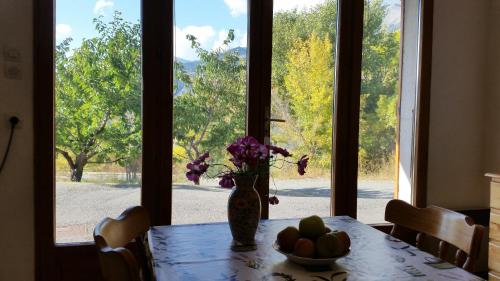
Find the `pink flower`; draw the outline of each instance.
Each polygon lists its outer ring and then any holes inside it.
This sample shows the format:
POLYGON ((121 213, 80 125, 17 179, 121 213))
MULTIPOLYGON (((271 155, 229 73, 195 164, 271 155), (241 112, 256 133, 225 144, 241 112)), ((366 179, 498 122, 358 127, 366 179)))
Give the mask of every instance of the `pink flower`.
POLYGON ((305 174, 305 170, 307 166, 309 158, 308 159, 307 155, 303 155, 299 160, 297 163, 298 167, 298 171, 299 175, 303 175, 305 174))
POLYGON ((222 179, 219 181, 219 185, 223 188, 231 188, 235 186, 235 184, 233 178, 231 174, 225 174, 220 177, 222 179))
POLYGON ((279 204, 279 199, 275 196, 273 196, 269 198, 269 202, 271 205, 275 205, 279 204))

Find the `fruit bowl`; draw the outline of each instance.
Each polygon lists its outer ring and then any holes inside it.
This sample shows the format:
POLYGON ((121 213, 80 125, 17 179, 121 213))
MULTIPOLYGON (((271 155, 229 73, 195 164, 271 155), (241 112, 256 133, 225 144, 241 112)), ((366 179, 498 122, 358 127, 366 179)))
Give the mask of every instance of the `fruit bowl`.
POLYGON ((336 262, 336 260, 346 256, 350 253, 350 250, 347 250, 343 255, 335 257, 329 258, 308 258, 296 256, 291 253, 289 253, 281 251, 279 245, 277 241, 276 240, 273 244, 273 248, 278 252, 286 256, 288 260, 289 260, 294 263, 304 266, 309 267, 322 267, 329 266, 336 262))

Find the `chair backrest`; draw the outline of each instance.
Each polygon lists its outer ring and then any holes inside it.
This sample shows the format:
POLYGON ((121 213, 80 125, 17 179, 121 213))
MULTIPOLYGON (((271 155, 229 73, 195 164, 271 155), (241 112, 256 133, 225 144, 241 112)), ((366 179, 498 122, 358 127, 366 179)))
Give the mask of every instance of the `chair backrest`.
POLYGON ((145 208, 137 206, 125 210, 117 219, 105 218, 98 224, 94 230, 94 240, 97 247, 103 276, 106 281, 142 281, 141 270, 147 270, 142 262, 139 261, 129 249, 125 248, 128 244, 135 240, 139 248, 143 248, 143 238, 150 226, 150 221, 149 216, 145 208))
POLYGON ((391 200, 387 205, 385 212, 385 220, 394 224, 391 234, 393 236, 402 239, 406 228, 418 232, 415 238, 416 246, 421 249, 426 235, 431 236, 439 240, 438 254, 439 258, 446 260, 473 273, 475 261, 477 261, 484 231, 484 227, 480 225, 475 224, 472 218, 450 210, 434 206, 423 208, 417 208, 401 200, 391 200), (448 245, 453 245, 457 249, 452 261, 447 258, 448 245))

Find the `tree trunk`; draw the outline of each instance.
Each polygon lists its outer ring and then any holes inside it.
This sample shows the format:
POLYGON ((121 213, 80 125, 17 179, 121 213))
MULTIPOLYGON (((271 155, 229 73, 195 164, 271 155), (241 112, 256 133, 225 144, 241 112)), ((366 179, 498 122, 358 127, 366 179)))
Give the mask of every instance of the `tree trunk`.
POLYGON ((85 154, 81 153, 81 154, 77 156, 74 166, 71 173, 71 181, 76 182, 81 182, 81 181, 83 174, 83 170, 88 160, 85 154))

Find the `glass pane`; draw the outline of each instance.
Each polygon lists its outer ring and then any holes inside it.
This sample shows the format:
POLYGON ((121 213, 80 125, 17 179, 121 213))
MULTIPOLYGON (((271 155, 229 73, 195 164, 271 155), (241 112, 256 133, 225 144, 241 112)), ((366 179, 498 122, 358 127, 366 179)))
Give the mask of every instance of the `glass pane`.
POLYGON ((270 189, 270 197, 276 192, 280 201, 278 205, 270 206, 270 218, 302 217, 312 215, 329 216, 331 207, 331 182, 332 126, 334 86, 334 54, 336 38, 337 2, 333 0, 302 0, 296 1, 274 0, 272 79, 272 103, 271 112, 272 118, 283 120, 285 122, 271 122, 271 143, 288 149, 293 155, 293 163, 303 155, 308 155, 310 159, 306 174, 300 177, 297 172, 297 166, 286 164, 282 167, 271 168, 270 189))
MULTIPOLYGON (((227 221, 227 202, 230 190, 218 188, 218 178, 203 178, 198 186, 186 179, 186 165, 208 150, 210 154, 210 162, 223 163, 227 160, 226 148, 228 144, 245 134, 246 92, 247 19, 245 1, 228 1, 180 0, 175 2, 175 39, 174 118, 173 134, 174 138, 173 159, 173 209, 172 224, 179 224, 222 221, 227 221)), ((216 175, 212 169, 209 174, 216 175)))
POLYGON ((383 223, 386 203, 393 198, 396 181, 396 172, 397 154, 396 150, 398 118, 397 113, 397 106, 399 95, 399 73, 400 39, 401 5, 400 0, 366 0, 365 5, 362 72, 360 116, 358 187, 358 219, 365 223, 383 223))
POLYGON ((84 1, 56 0, 56 77, 55 81, 56 103, 55 115, 56 123, 56 242, 76 242, 92 240, 92 232, 95 225, 106 216, 116 217, 127 207, 140 204, 141 162, 141 54, 140 1, 84 1))

